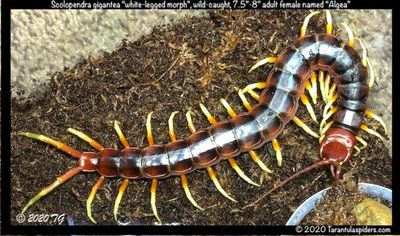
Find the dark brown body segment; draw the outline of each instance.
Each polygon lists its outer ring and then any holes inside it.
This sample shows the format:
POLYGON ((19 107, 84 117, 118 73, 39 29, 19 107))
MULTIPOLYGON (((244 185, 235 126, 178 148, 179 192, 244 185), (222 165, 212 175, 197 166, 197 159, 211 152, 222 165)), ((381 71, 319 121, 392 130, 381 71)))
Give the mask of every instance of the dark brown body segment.
POLYGON ((266 78, 267 87, 261 94, 259 104, 255 106, 251 112, 239 115, 228 121, 219 122, 207 129, 197 131, 184 140, 180 140, 163 145, 154 145, 143 148, 128 148, 121 151, 110 148, 102 150, 98 155, 98 163, 91 162, 89 157, 82 161, 81 165, 91 167, 91 171, 95 165, 100 174, 109 177, 119 176, 130 179, 148 178, 153 179, 159 179, 174 175, 188 174, 198 168, 203 168, 214 165, 225 158, 237 156, 242 152, 257 148, 278 136, 297 111, 299 98, 304 92, 305 80, 309 77, 311 70, 326 70, 334 79, 340 96, 338 102, 338 110, 335 114, 332 129, 343 128, 356 134, 362 122, 369 90, 367 83, 367 69, 362 64, 359 54, 336 36, 322 34, 320 35, 306 36, 299 39, 280 53, 274 67, 266 78))

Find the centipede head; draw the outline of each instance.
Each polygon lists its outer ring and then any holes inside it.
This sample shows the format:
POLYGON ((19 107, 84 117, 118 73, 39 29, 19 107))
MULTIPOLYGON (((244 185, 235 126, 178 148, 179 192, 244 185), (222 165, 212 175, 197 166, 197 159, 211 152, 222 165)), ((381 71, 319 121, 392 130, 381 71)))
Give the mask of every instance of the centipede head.
POLYGON ((331 169, 333 177, 337 180, 340 177, 341 167, 343 163, 349 160, 353 151, 355 143, 355 137, 354 133, 344 128, 339 128, 333 127, 328 129, 323 140, 320 145, 320 155, 323 160, 328 160, 332 163, 331 169))

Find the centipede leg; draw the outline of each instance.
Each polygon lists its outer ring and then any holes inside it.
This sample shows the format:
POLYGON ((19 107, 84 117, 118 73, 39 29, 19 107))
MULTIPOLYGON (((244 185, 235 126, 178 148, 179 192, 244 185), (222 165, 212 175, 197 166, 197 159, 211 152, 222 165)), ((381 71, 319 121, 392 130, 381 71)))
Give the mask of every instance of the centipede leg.
POLYGON ((84 133, 75 129, 71 128, 68 128, 67 131, 77 136, 83 140, 89 143, 89 145, 90 145, 97 150, 100 151, 104 149, 104 147, 96 141, 84 133))
POLYGON ((366 141, 360 136, 356 135, 358 136, 355 136, 356 140, 362 144, 362 147, 360 147, 360 150, 366 148, 368 145, 366 141))
POLYGON ((32 133, 30 132, 22 132, 18 134, 25 136, 29 138, 35 139, 45 143, 49 144, 66 153, 77 159, 80 158, 81 154, 79 151, 63 143, 52 139, 44 135, 32 133))
POLYGON ((24 207, 22 211, 23 214, 31 205, 32 205, 41 198, 46 195, 57 187, 64 183, 82 171, 82 168, 78 166, 78 167, 73 168, 64 173, 62 176, 57 177, 55 181, 48 186, 43 189, 28 202, 24 207))
POLYGON ((379 122, 381 126, 382 126, 384 130, 386 135, 387 135, 387 130, 386 125, 382 118, 377 115, 372 111, 368 109, 365 111, 365 115, 379 122))
POLYGON ((333 123, 333 119, 332 121, 328 122, 325 126, 320 132, 319 144, 320 143, 321 143, 323 139, 325 136, 326 131, 330 128, 333 123))
POLYGON ((363 124, 361 124, 360 129, 366 132, 379 138, 383 141, 384 141, 384 138, 377 132, 369 128, 368 127, 367 125, 363 124))
POLYGON ((257 68, 265 64, 270 63, 275 63, 277 61, 277 57, 268 57, 259 61, 249 69, 248 73, 250 73, 257 68))
POLYGON ((345 23, 344 22, 340 24, 345 28, 345 29, 348 35, 348 39, 349 37, 347 44, 350 47, 354 48, 354 36, 352 31, 349 26, 345 23))
MULTIPOLYGON (((117 217, 118 213, 119 206, 122 199, 123 195, 127 188, 129 183, 129 179, 124 179, 119 189, 118 194, 115 201, 114 206, 113 212, 115 220, 116 221, 118 221, 117 217)), ((128 142, 122 131, 120 127, 120 122, 116 121, 114 121, 114 128, 118 136, 120 141, 124 147, 124 148, 128 148, 130 147, 128 142)))
POLYGON ((312 99, 313 103, 313 104, 317 104, 318 93, 317 92, 317 76, 316 72, 312 71, 310 80, 307 80, 305 84, 305 87, 306 89, 309 93, 312 99))
POLYGON ((243 89, 242 90, 243 93, 249 93, 255 100, 259 101, 260 99, 260 95, 256 93, 253 89, 262 89, 266 88, 267 84, 266 82, 258 82, 256 83, 255 83, 248 85, 243 89))
POLYGON ((326 10, 326 18, 327 22, 326 29, 326 34, 331 35, 333 30, 333 27, 331 14, 329 10, 326 10))
MULTIPOLYGON (((233 169, 237 172, 240 177, 250 184, 257 186, 261 186, 254 182, 248 177, 247 177, 238 165, 234 158, 228 158, 228 161, 233 169)), ((210 113, 204 105, 200 103, 200 106, 202 111, 207 117, 207 118, 211 124, 216 124, 217 122, 217 121, 210 113)), ((230 114, 230 115, 234 113, 233 109, 231 109, 230 114)), ((235 116, 237 115, 235 114, 234 114, 235 116)))
POLYGON ((324 71, 320 70, 319 73, 318 77, 318 81, 320 86, 321 95, 325 104, 327 103, 327 98, 325 96, 325 92, 324 94, 325 89, 324 84, 325 86, 324 80, 325 76, 324 75, 324 71))
POLYGON ((302 103, 306 106, 306 108, 310 115, 313 120, 318 124, 318 122, 314 111, 310 103, 308 97, 303 94, 300 98, 302 103))
POLYGON ((303 130, 312 136, 316 138, 319 138, 319 135, 317 134, 308 127, 305 123, 301 121, 298 117, 294 116, 292 120, 296 123, 295 124, 302 128, 303 130))
MULTIPOLYGON (((237 202, 234 198, 230 197, 226 192, 221 186, 212 167, 207 167, 207 171, 212 181, 216 187, 219 192, 224 196, 232 201, 237 202)), ((194 134, 195 130, 191 117, 192 111, 191 113, 190 111, 186 113, 187 120, 190 131, 194 134)), ((214 120, 211 118, 207 117, 210 122, 214 120)), ((215 123, 216 121, 214 117, 215 123)))
MULTIPOLYGON (((158 214, 156 206, 156 195, 157 183, 157 179, 152 179, 151 192, 151 205, 153 213, 161 225, 162 222, 159 217, 158 214)), ((153 113, 154 112, 150 112, 147 117, 146 125, 147 135, 147 140, 149 145, 153 145, 154 143, 153 134, 152 136, 151 117, 153 113)))
POLYGON ((94 223, 96 223, 96 222, 92 216, 91 204, 92 204, 94 198, 97 191, 101 186, 103 183, 105 179, 105 177, 101 175, 97 181, 94 186, 93 186, 86 203, 87 215, 90 220, 94 223))
POLYGON ((326 104, 329 103, 329 92, 331 80, 331 76, 327 73, 325 78, 324 85, 324 91, 320 91, 324 94, 326 100, 326 104))
POLYGON ((338 98, 339 96, 337 92, 334 96, 329 99, 327 104, 325 106, 323 112, 323 116, 327 116, 325 115, 327 114, 329 109, 338 98))
POLYGON ((320 130, 321 134, 323 129, 324 130, 325 129, 324 124, 325 126, 326 122, 338 109, 337 107, 333 107, 328 113, 324 115, 322 120, 320 124, 320 130))
MULTIPOLYGON (((192 204, 192 205, 201 210, 204 211, 204 208, 200 207, 197 203, 193 198, 188 186, 188 183, 186 175, 182 174, 184 175, 179 176, 181 177, 181 183, 184 190, 185 194, 188 199, 192 204)), ((178 114, 178 111, 174 111, 170 116, 168 122, 170 141, 174 142, 176 141, 176 137, 173 126, 173 119, 176 114, 178 114)))
POLYGON ((309 21, 311 18, 312 17, 315 15, 319 14, 319 12, 317 11, 315 11, 306 16, 300 31, 300 37, 301 37, 305 36, 307 28, 309 21))

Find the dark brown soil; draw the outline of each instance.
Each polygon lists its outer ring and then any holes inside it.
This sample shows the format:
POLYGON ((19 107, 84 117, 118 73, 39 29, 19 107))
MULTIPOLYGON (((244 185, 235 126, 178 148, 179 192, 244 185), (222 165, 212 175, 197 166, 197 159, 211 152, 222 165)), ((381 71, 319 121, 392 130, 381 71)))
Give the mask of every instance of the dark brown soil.
MULTIPOLYGON (((26 203, 38 192, 67 170, 77 165, 76 160, 48 145, 18 135, 22 130, 44 134, 66 143, 80 150, 93 150, 88 144, 66 131, 69 126, 83 131, 105 146, 121 146, 113 129, 114 120, 121 120, 123 130, 132 146, 146 146, 145 121, 147 113, 154 111, 152 123, 154 136, 157 143, 168 143, 168 118, 171 112, 180 111, 175 120, 177 137, 187 137, 189 133, 184 115, 186 111, 191 109, 195 111, 194 123, 197 128, 209 127, 209 123, 201 113, 198 103, 202 101, 219 120, 229 119, 219 99, 225 97, 237 112, 244 112, 237 93, 238 88, 243 88, 248 84, 264 80, 272 65, 264 66, 251 74, 246 72, 257 60, 279 52, 297 37, 304 18, 309 11, 210 11, 211 18, 188 19, 173 26, 155 28, 151 34, 133 42, 123 42, 120 49, 97 58, 88 58, 75 66, 53 74, 51 89, 45 99, 22 105, 12 101, 12 190, 12 223, 17 224, 15 217, 26 203)), ((308 135, 293 123, 289 123, 279 138, 283 150, 284 162, 282 167, 278 167, 271 144, 267 144, 257 150, 264 163, 275 172, 267 177, 246 153, 237 157, 238 164, 249 177, 257 182, 263 180, 261 188, 250 185, 239 177, 225 160, 214 167, 222 186, 239 203, 233 203, 218 192, 204 169, 196 171, 188 176, 190 189, 197 202, 207 210, 202 212, 193 207, 187 199, 180 185, 180 178, 173 177, 159 182, 157 193, 157 210, 164 224, 201 225, 283 225, 298 205, 314 193, 331 185, 332 179, 328 168, 322 168, 301 176, 273 193, 254 207, 242 208, 254 201, 275 184, 299 170, 319 160, 318 140, 308 135)), ((86 214, 86 200, 92 187, 99 175, 95 173, 82 173, 56 189, 33 205, 25 214, 65 214, 76 222, 90 222, 86 214)), ((391 187, 392 172, 391 157, 381 141, 374 137, 361 133, 370 146, 344 166, 343 174, 349 171, 361 181, 391 187)), ((120 205, 120 221, 130 221, 134 224, 152 224, 156 222, 150 207, 150 180, 131 181, 120 205)), ((116 224, 111 211, 122 179, 107 179, 98 192, 93 203, 93 215, 99 224, 116 224)), ((324 17, 320 16, 312 19, 309 26, 309 33, 324 32, 324 17)), ((301 105, 297 113, 314 131, 319 129, 301 105)), ((322 99, 316 109, 316 114, 321 114, 322 99)))

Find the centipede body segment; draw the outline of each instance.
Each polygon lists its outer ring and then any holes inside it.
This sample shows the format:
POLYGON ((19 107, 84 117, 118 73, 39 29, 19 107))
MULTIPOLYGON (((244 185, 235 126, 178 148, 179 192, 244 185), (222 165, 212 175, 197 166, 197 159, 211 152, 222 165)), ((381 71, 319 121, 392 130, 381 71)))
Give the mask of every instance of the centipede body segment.
POLYGON ((320 137, 295 116, 300 101, 307 106, 308 112, 313 113, 309 100, 305 96, 305 90, 310 92, 313 102, 316 102, 317 71, 322 93, 327 104, 324 121, 320 131, 321 141, 320 149, 321 161, 289 178, 268 192, 274 190, 299 174, 324 165, 331 165, 333 177, 340 178, 341 166, 351 157, 357 141, 362 142, 357 134, 360 129, 369 132, 363 121, 365 114, 374 118, 373 113, 367 109, 366 101, 369 93, 368 71, 365 58, 361 57, 354 49, 352 39, 347 43, 332 34, 332 25, 329 11, 326 34, 306 35, 307 22, 317 12, 313 12, 307 18, 301 30, 301 36, 290 45, 281 51, 278 56, 265 59, 255 65, 252 70, 266 63, 275 63, 264 81, 254 86, 250 85, 238 93, 248 111, 237 115, 225 100, 221 100, 232 119, 225 121, 217 121, 202 104, 201 109, 212 125, 208 128, 195 130, 191 117, 191 112, 187 113, 188 126, 192 134, 185 138, 176 138, 172 125, 173 114, 171 116, 169 133, 172 141, 166 144, 154 144, 151 129, 151 113, 148 118, 147 129, 148 147, 131 147, 123 134, 118 122, 113 125, 125 149, 106 148, 82 132, 72 129, 67 130, 90 144, 98 152, 80 152, 69 146, 45 136, 23 131, 22 135, 50 144, 72 156, 78 160, 78 166, 70 170, 30 200, 22 211, 26 211, 35 202, 61 184, 81 172, 98 172, 101 177, 93 187, 87 203, 88 216, 94 222, 91 212, 91 204, 97 190, 102 184, 105 178, 117 177, 124 178, 114 208, 114 215, 117 216, 118 206, 130 180, 144 179, 152 179, 151 194, 151 201, 154 214, 160 222, 155 203, 157 181, 173 176, 181 176, 182 185, 189 200, 195 207, 202 209, 192 197, 188 188, 186 176, 197 169, 206 168, 213 182, 220 192, 232 201, 237 201, 222 189, 212 167, 223 160, 229 160, 230 164, 243 179, 252 184, 257 185, 240 170, 234 158, 244 152, 249 152, 254 161, 258 163, 263 170, 270 171, 265 165, 260 163, 254 150, 271 141, 277 156, 278 164, 282 164, 281 148, 277 138, 291 120, 315 137, 320 137), (246 100, 243 93, 247 93, 260 102, 252 107, 246 100), (333 119, 326 128, 325 121, 333 114, 333 119), (330 88, 330 82, 325 83, 331 76, 334 84, 330 88), (253 92, 254 88, 263 89, 260 94, 253 92), (335 101, 337 107, 331 107, 335 101), (327 77, 323 76, 326 71, 327 77))

